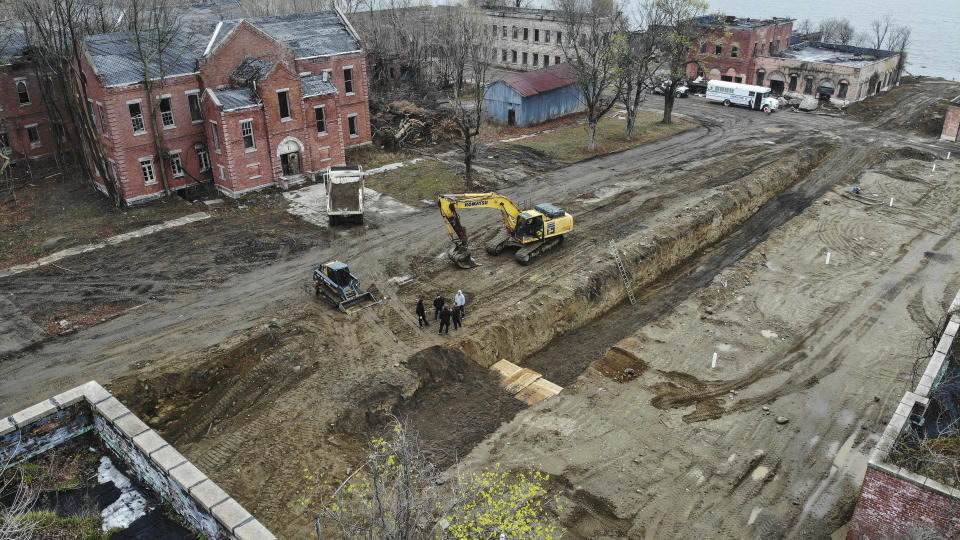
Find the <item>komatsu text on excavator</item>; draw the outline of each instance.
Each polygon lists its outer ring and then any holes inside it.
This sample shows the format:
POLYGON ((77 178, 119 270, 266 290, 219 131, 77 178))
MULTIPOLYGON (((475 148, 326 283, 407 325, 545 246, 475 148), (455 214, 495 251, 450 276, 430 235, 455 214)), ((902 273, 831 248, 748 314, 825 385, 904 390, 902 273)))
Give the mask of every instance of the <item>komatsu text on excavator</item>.
POLYGON ((506 229, 485 246, 490 255, 498 255, 506 248, 518 248, 514 258, 524 266, 543 253, 562 244, 564 235, 573 231, 573 217, 561 209, 551 204, 539 204, 530 210, 522 211, 507 197, 494 193, 439 194, 438 204, 454 245, 448 252, 450 259, 461 268, 471 268, 477 266, 470 253, 468 246, 468 233, 461 224, 457 210, 467 208, 492 208, 500 210, 506 229))

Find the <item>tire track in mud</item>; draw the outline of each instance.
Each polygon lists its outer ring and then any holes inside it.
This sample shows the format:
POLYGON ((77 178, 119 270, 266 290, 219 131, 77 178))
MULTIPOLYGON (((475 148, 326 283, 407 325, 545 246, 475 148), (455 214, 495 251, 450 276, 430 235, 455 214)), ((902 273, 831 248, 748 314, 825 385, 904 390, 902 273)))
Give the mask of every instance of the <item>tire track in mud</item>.
POLYGON ((650 286, 638 296, 637 307, 622 303, 599 319, 578 329, 558 337, 546 347, 525 360, 523 365, 539 372, 552 381, 563 386, 569 385, 593 362, 604 355, 609 345, 631 335, 640 328, 657 320, 695 292, 707 285, 724 269, 737 262, 768 237, 770 232, 802 212, 819 197, 839 181, 855 175, 874 158, 875 152, 861 146, 846 146, 807 174, 804 180, 772 198, 728 236, 650 286), (567 358, 566 362, 554 362, 557 357, 567 358))

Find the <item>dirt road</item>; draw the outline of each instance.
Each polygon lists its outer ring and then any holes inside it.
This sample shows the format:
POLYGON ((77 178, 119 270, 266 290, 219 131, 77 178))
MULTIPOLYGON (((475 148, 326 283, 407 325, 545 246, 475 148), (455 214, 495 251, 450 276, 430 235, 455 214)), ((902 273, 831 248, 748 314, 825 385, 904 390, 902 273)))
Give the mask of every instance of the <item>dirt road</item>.
MULTIPOLYGON (((797 186, 766 205, 733 236, 646 293, 641 316, 620 307, 598 321, 592 332, 577 333, 574 322, 562 323, 568 336, 527 361, 555 377, 574 384, 571 390, 523 414, 487 441, 473 459, 482 462, 487 455, 531 466, 538 461, 502 454, 502 440, 513 441, 557 473, 586 517, 566 516, 568 524, 623 534, 635 526, 680 536, 681 515, 657 529, 658 518, 637 511, 637 497, 620 491, 620 454, 665 424, 662 441, 684 441, 708 434, 705 422, 686 423, 690 409, 720 415, 708 429, 717 439, 756 407, 729 414, 725 406, 671 389, 712 387, 700 364, 713 345, 677 333, 656 338, 657 356, 639 355, 648 366, 640 381, 621 385, 581 371, 611 345, 672 321, 675 308, 702 298, 704 284, 737 283, 721 276, 753 256, 783 228, 831 188, 857 181, 861 169, 899 155, 865 151, 866 146, 933 149, 922 137, 883 133, 870 126, 840 118, 782 112, 769 116, 742 109, 712 106, 694 98, 680 101, 676 112, 689 115, 704 126, 658 142, 538 175, 504 191, 510 198, 558 203, 574 212, 578 228, 562 249, 531 268, 477 254, 484 266, 467 273, 453 271, 442 255, 449 242, 434 209, 419 209, 408 216, 368 216, 365 227, 329 230, 306 226, 280 234, 263 229, 270 242, 241 249, 243 264, 197 256, 166 233, 75 262, 70 268, 90 270, 72 281, 51 283, 52 274, 39 271, 0 281, 0 287, 13 306, 37 305, 61 288, 68 294, 108 294, 129 284, 126 274, 145 264, 144 280, 168 294, 76 334, 58 337, 0 364, 0 408, 10 412, 92 377, 112 387, 137 412, 278 533, 294 538, 310 528, 311 512, 294 504, 306 487, 300 464, 338 479, 353 461, 366 432, 379 426, 385 414, 402 412, 450 457, 462 456, 518 410, 483 373, 470 367, 438 373, 411 359, 425 350, 452 363, 442 344, 468 347, 465 337, 496 334, 507 310, 525 309, 529 342, 547 344, 555 334, 537 329, 545 295, 573 298, 564 288, 609 263, 608 240, 659 232, 710 205, 725 190, 750 190, 744 179, 790 171, 797 186), (345 260, 386 302, 347 318, 310 298, 307 280, 313 265, 334 258, 345 260), (467 293, 469 315, 462 333, 451 339, 417 328, 412 308, 417 296, 451 295, 458 288, 467 293), (613 461, 563 457, 579 450, 564 445, 582 437, 613 461), (537 422, 547 414, 541 447, 523 431, 518 419, 537 422), (684 410, 655 408, 648 385, 662 388, 660 405, 684 404, 684 410), (687 341, 704 349, 676 359, 673 344, 687 341), (609 399, 611 386, 637 393, 626 400, 609 399)), ((822 277, 785 287, 802 298, 782 298, 764 289, 751 297, 795 302, 802 319, 779 315, 785 330, 770 324, 777 336, 806 336, 812 348, 831 336, 816 333, 835 314, 835 324, 855 322, 872 304, 853 305, 838 316, 819 303, 849 304, 850 290, 820 299, 833 281, 822 277)), ((636 468, 663 494, 689 472, 684 454, 636 468)), ((479 213, 462 216, 480 246, 497 228, 498 215, 479 213)), ((765 356, 746 354, 723 378, 738 381, 765 356)), ((892 262, 872 278, 885 283, 916 267, 892 262)), ((714 510, 732 515, 715 523, 719 530, 729 531, 745 499, 714 510)), ((758 449, 778 450, 767 428, 753 431, 758 449)), ((798 361, 811 385, 824 366, 798 361)), ((784 247, 784 258, 820 245, 810 242, 784 247)), ((837 438, 845 433, 820 424, 809 426, 837 438)), ((777 379, 789 366, 777 367, 757 380, 777 379)), ((809 398, 789 386, 783 393, 790 399, 809 398)), ((870 364, 850 366, 852 374, 869 373, 870 364)), ((903 261, 918 261, 910 243, 903 261)), ((947 225, 917 221, 931 231, 947 225)), ((669 444, 649 451, 668 456, 669 444)), ((803 229, 800 237, 829 233, 803 229)), ((675 504, 665 494, 660 509, 675 504)), ((933 192, 917 200, 939 201, 933 192)), ((792 411, 790 429, 799 424, 792 411)))

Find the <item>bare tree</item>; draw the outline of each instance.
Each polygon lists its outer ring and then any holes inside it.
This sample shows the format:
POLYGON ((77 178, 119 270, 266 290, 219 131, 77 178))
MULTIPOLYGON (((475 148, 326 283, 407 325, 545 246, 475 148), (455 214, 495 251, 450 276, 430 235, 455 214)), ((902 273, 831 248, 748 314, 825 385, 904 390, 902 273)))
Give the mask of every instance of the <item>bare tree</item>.
POLYGON ((597 126, 600 120, 620 98, 618 83, 618 65, 627 47, 627 41, 622 34, 621 13, 614 0, 554 0, 564 38, 560 44, 567 64, 571 67, 587 113, 588 132, 587 151, 594 152, 597 126))
POLYGON ((367 9, 356 12, 352 20, 363 40, 366 54, 372 68, 372 83, 375 87, 388 81, 389 69, 400 68, 402 78, 416 90, 423 90, 430 79, 431 68, 429 54, 437 34, 437 10, 420 5, 419 0, 367 0, 363 7, 367 9))
POLYGON ((127 34, 135 48, 141 71, 143 88, 147 98, 147 112, 153 135, 153 141, 158 161, 158 167, 165 193, 169 195, 171 191, 166 162, 169 160, 169 154, 165 146, 159 116, 162 100, 154 90, 165 87, 167 72, 196 46, 183 33, 174 0, 128 0, 126 16, 127 34))
POLYGON ((617 34, 627 41, 624 53, 619 55, 618 70, 618 78, 615 84, 627 116, 625 135, 627 139, 632 139, 640 106, 646 100, 646 94, 653 84, 653 75, 659 67, 658 52, 658 34, 661 24, 662 11, 655 9, 655 0, 641 0, 636 6, 632 16, 632 28, 627 26, 625 16, 622 30, 617 34))
POLYGON ((34 538, 39 524, 37 520, 30 519, 28 515, 33 507, 37 496, 36 492, 29 487, 25 480, 22 469, 13 465, 8 457, 4 456, 0 458, 0 540, 16 540, 30 538, 34 538))
POLYGON ((658 44, 667 85, 664 89, 664 110, 662 123, 672 124, 672 111, 674 104, 676 89, 686 76, 688 66, 692 64, 699 65, 696 49, 696 43, 705 38, 711 30, 698 24, 694 19, 704 14, 709 6, 702 0, 655 0, 654 8, 659 12, 657 16, 661 23, 659 27, 658 44))
POLYGON ((95 170, 103 180, 108 194, 116 206, 124 204, 116 179, 109 173, 100 137, 93 123, 88 107, 87 81, 79 71, 82 55, 81 44, 84 36, 113 31, 118 13, 106 1, 88 0, 23 0, 17 3, 17 14, 24 26, 25 35, 30 47, 30 56, 40 80, 48 115, 56 130, 62 129, 65 138, 80 143, 71 149, 71 158, 84 165, 85 172, 95 170))
POLYGON ((453 109, 452 118, 460 133, 464 155, 465 175, 465 183, 468 187, 473 185, 472 163, 476 153, 476 136, 479 135, 483 118, 483 106, 487 85, 488 55, 491 48, 489 35, 485 31, 482 15, 473 8, 457 6, 444 8, 444 13, 440 19, 438 35, 440 40, 437 45, 442 63, 448 68, 450 98, 453 109))
POLYGON ((819 28, 821 35, 821 41, 829 43, 836 43, 846 45, 853 43, 857 33, 850 21, 844 18, 829 18, 822 21, 819 28))

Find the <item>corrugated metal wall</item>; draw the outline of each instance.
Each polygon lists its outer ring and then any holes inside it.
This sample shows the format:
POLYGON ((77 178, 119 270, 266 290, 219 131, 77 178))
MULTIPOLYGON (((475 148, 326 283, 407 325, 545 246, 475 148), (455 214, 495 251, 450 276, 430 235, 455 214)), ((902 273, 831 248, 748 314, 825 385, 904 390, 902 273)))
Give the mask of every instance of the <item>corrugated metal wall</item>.
POLYGON ((508 111, 513 108, 516 112, 516 123, 520 126, 533 125, 584 109, 580 96, 580 89, 574 84, 548 92, 525 98, 501 81, 490 86, 485 95, 485 108, 492 122, 508 124, 508 111))

